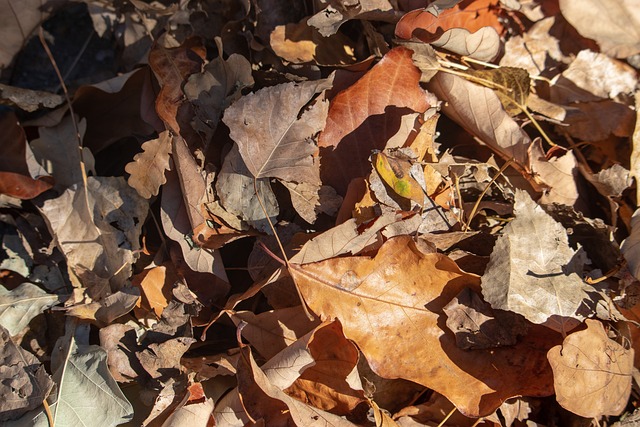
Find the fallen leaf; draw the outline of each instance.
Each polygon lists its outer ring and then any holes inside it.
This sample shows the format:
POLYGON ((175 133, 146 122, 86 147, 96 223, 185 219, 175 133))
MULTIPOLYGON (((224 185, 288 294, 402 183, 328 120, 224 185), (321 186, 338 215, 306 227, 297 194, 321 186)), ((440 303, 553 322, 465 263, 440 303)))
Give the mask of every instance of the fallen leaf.
POLYGON ((273 177, 286 181, 302 183, 320 184, 318 161, 313 155, 318 151, 313 137, 324 127, 328 105, 325 101, 318 99, 312 106, 305 108, 318 93, 330 87, 331 79, 300 83, 288 83, 262 89, 257 92, 243 97, 225 111, 223 122, 230 128, 230 136, 238 146, 240 154, 252 176, 257 179, 273 177), (262 114, 255 113, 262 110, 262 114))
POLYGON ((279 206, 268 178, 262 178, 256 179, 249 170, 242 157, 235 143, 226 156, 216 181, 216 193, 223 207, 230 213, 237 216, 247 224, 260 231, 271 234, 272 231, 264 211, 273 223, 277 222, 276 218, 279 213, 279 206))
POLYGON ((628 349, 609 338, 605 329, 600 321, 587 319, 585 330, 572 333, 559 345, 549 349, 548 358, 554 373, 554 388, 556 392, 556 399, 562 407, 582 417, 597 418, 607 415, 620 415, 625 409, 631 390, 634 350, 628 349))
POLYGON ((0 160, 0 194, 4 194, 24 200, 32 199, 52 187, 54 182, 52 178, 35 161, 33 153, 28 145, 24 131, 18 122, 14 112, 10 111, 0 114, 0 128, 2 132, 2 138, 0 142, 2 156, 0 160))
POLYGON ((64 97, 60 95, 43 91, 33 90, 17 87, 9 86, 4 84, 0 84, 0 99, 8 101, 8 102, 17 106, 21 109, 28 112, 34 112, 41 108, 54 108, 60 105, 64 102, 64 97))
MULTIPOLYGON (((198 131, 203 133, 207 142, 211 139, 217 127, 224 110, 235 101, 241 97, 243 89, 254 85, 254 80, 251 74, 251 64, 244 56, 237 54, 232 54, 225 60, 221 55, 215 58, 205 66, 201 73, 190 75, 184 86, 185 94, 194 106, 196 115, 194 127, 198 131)), ((219 53, 224 51, 220 39, 216 38, 219 53)))
POLYGON ((162 43, 168 40, 164 38, 155 43, 149 54, 149 63, 162 88, 156 99, 156 110, 159 116, 165 123, 168 129, 172 131, 177 135, 181 135, 186 138, 190 131, 189 119, 193 116, 189 111, 190 105, 186 100, 182 87, 184 83, 190 75, 199 72, 205 57, 205 50, 196 38, 189 39, 179 46, 175 47, 164 47, 162 43))
POLYGON ((79 143, 83 140, 87 126, 86 120, 81 120, 77 123, 80 141, 75 129, 74 120, 71 116, 66 116, 58 125, 51 127, 39 127, 39 138, 30 143, 35 157, 40 165, 52 175, 55 181, 54 189, 61 193, 74 184, 80 183, 84 180, 80 161, 84 161, 86 171, 95 170, 95 162, 89 148, 82 147, 82 158, 79 143))
POLYGON ((584 204, 579 200, 580 196, 578 189, 578 162, 572 150, 567 150, 559 146, 552 147, 545 153, 540 139, 535 139, 530 147, 530 167, 534 175, 534 179, 549 189, 540 198, 539 203, 544 204, 558 203, 573 207, 582 208, 584 204))
POLYGON ((490 89, 470 82, 460 77, 439 71, 429 82, 429 89, 433 91, 438 98, 446 102, 442 108, 445 114, 487 145, 506 160, 512 159, 526 170, 528 166, 528 155, 527 151, 531 141, 529 137, 520 127, 505 111, 496 93, 490 89))
POLYGON ((133 161, 126 165, 125 170, 129 174, 128 183, 131 187, 135 188, 139 195, 147 199, 158 195, 160 187, 166 182, 165 172, 169 167, 169 155, 171 151, 173 137, 171 136, 170 132, 165 130, 156 138, 145 142, 142 145, 143 152, 135 155, 133 161))
POLYGON ((147 215, 148 203, 138 195, 136 191, 127 185, 123 177, 88 177, 86 190, 82 185, 73 185, 58 198, 46 200, 40 208, 52 232, 57 238, 58 246, 66 258, 70 270, 80 278, 92 298, 98 299, 122 288, 131 275, 133 263, 138 255, 139 241, 142 225, 147 215))
POLYGON ((37 408, 43 404, 54 384, 42 365, 35 356, 22 348, 12 340, 9 331, 0 325, 0 340, 3 350, 0 357, 0 421, 15 420, 27 412, 37 408))
POLYGON ((357 59, 353 54, 354 50, 354 42, 342 33, 333 34, 328 37, 323 37, 317 29, 309 25, 307 18, 296 24, 292 23, 277 26, 271 33, 269 43, 271 47, 277 55, 290 62, 298 64, 303 63, 313 63, 326 66, 330 65, 338 66, 356 63, 357 59))
POLYGON ((462 272, 452 260, 439 253, 422 254, 408 235, 389 239, 373 258, 362 256, 332 259, 304 265, 290 264, 290 270, 308 306, 322 318, 339 319, 344 329, 345 336, 356 343, 375 372, 382 377, 407 379, 438 391, 452 401, 464 415, 476 417, 490 414, 507 398, 519 395, 548 395, 552 393, 551 373, 546 361, 546 351, 558 337, 554 334, 548 335, 542 328, 530 333, 514 346, 489 350, 464 351, 457 347, 453 333, 446 331, 443 308, 464 286, 478 287, 478 277, 462 272), (398 353, 412 354, 411 358, 397 358, 398 353))
POLYGON ((39 287, 31 283, 26 282, 9 292, 4 286, 0 285, 0 325, 6 329, 10 336, 15 336, 26 327, 33 318, 42 313, 47 309, 62 302, 63 298, 59 295, 50 294, 46 292, 39 287))
POLYGON ((353 1, 341 0, 335 1, 325 0, 321 0, 322 3, 327 4, 326 8, 318 12, 307 21, 309 25, 315 27, 324 37, 328 37, 336 33, 341 25, 350 19, 377 20, 393 20, 396 16, 391 3, 387 0, 359 0, 353 1))
POLYGON ((578 4, 569 0, 560 0, 559 4, 561 13, 578 31, 584 37, 596 40, 604 53, 617 58, 625 58, 640 52, 640 12, 633 1, 625 0, 619 1, 615 0, 597 1, 590 0, 586 2, 578 4))
POLYGON ((640 280, 640 209, 637 209, 634 213, 631 220, 631 230, 630 234, 622 243, 621 248, 621 252, 628 264, 629 270, 636 278, 640 280))
POLYGON ((143 372, 138 360, 135 356, 136 352, 141 350, 138 341, 135 329, 131 326, 119 323, 114 323, 100 329, 99 333, 100 341, 100 346, 106 350, 109 370, 114 379, 119 382, 125 383, 137 378, 140 372, 143 372))
POLYGON ((209 425, 214 407, 214 401, 211 399, 206 399, 205 402, 188 404, 179 408, 175 411, 166 419, 162 425, 162 427, 175 427, 188 425, 194 427, 205 427, 209 425))
MULTIPOLYGON (((372 162, 375 169, 382 180, 398 195, 404 198, 409 199, 421 206, 424 204, 425 195, 425 191, 418 181, 412 175, 410 170, 412 165, 409 161, 404 159, 388 156, 382 152, 372 153, 372 162)), ((418 168, 421 173, 422 171, 418 168)))
POLYGON ((318 187, 308 183, 283 182, 281 183, 289 190, 291 197, 291 202, 294 208, 305 221, 311 224, 315 222, 319 213, 324 213, 330 216, 335 216, 342 203, 343 199, 341 196, 337 195, 335 190, 329 186, 322 186, 318 187))
POLYGON ((388 139, 397 132, 403 115, 413 112, 423 112, 435 104, 435 99, 419 86, 421 72, 413 63, 411 57, 412 51, 403 47, 397 47, 388 52, 383 59, 353 85, 338 94, 331 102, 325 128, 320 134, 318 145, 321 149, 321 172, 322 182, 335 188, 340 195, 344 195, 349 182, 354 178, 366 176, 370 169, 369 155, 373 149, 382 150, 388 139))
POLYGON ((138 302, 140 297, 138 288, 123 288, 123 289, 110 294, 99 301, 95 301, 85 304, 80 304, 69 306, 66 310, 67 315, 79 318, 80 319, 96 321, 99 326, 105 326, 111 323, 115 320, 130 312, 138 302))
POLYGON ((172 297, 171 291, 174 285, 179 279, 171 264, 167 266, 161 265, 143 271, 132 278, 132 285, 140 288, 142 296, 142 302, 160 318, 164 309, 168 304, 172 297))
POLYGON ((180 372, 181 366, 180 359, 189 348, 197 340, 189 337, 176 337, 160 343, 152 343, 146 348, 136 353, 136 356, 142 366, 149 374, 154 379, 161 381, 174 377, 180 372))
POLYGON ((469 288, 465 288, 450 302, 443 309, 447 316, 447 327, 455 334, 458 347, 465 349, 481 349, 512 345, 516 344, 519 335, 525 335, 528 329, 526 321, 515 313, 499 310, 493 311, 488 303, 482 301, 481 297, 469 288))
POLYGON ((14 57, 26 44, 33 31, 66 2, 65 0, 50 0, 46 1, 36 0, 30 0, 16 4, 11 0, 3 0, 0 5, 0 68, 7 69, 12 62, 14 57))
POLYGON ((449 2, 443 7, 442 3, 436 3, 425 8, 412 11, 404 15, 397 24, 395 34, 399 38, 407 40, 415 38, 434 46, 443 48, 458 54, 469 56, 482 61, 492 61, 500 51, 500 43, 499 34, 504 30, 495 11, 499 2, 495 0, 466 0, 461 2, 449 2))
POLYGON ((497 85, 496 92, 506 112, 512 116, 515 116, 523 112, 522 107, 526 107, 530 89, 530 80, 528 72, 524 69, 511 67, 500 67, 500 68, 484 70, 469 70, 467 73, 471 75, 488 81, 497 85))
POLYGON ((482 278, 482 293, 485 299, 494 309, 509 310, 522 315, 533 323, 541 324, 560 332, 567 332, 579 325, 591 311, 588 307, 590 286, 584 283, 580 274, 586 258, 585 254, 573 250, 569 245, 566 231, 562 225, 554 220, 522 190, 517 190, 514 209, 516 217, 504 228, 503 235, 498 238, 485 273, 482 278))

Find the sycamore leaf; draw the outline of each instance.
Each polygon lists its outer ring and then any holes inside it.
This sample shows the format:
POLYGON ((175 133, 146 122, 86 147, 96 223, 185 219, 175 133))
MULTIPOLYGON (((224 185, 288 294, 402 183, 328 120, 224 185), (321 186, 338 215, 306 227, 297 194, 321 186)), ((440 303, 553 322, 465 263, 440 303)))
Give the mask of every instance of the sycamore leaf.
POLYGON ((582 417, 597 418, 607 415, 620 415, 625 408, 631 392, 634 350, 628 349, 609 338, 601 321, 586 319, 587 329, 573 333, 566 338, 563 343, 550 349, 548 353, 548 358, 554 373, 554 387, 558 403, 566 409, 582 417))
POLYGON ((560 0, 560 9, 565 19, 578 30, 583 37, 594 39, 600 46, 603 52, 613 57, 624 58, 640 52, 640 10, 634 0, 588 0, 584 2, 577 3, 570 0, 560 0))
POLYGON ((496 57, 500 50, 500 42, 499 33, 504 29, 493 9, 499 4, 497 0, 466 0, 455 4, 451 8, 451 3, 446 4, 443 11, 442 2, 437 2, 425 8, 412 11, 403 16, 397 24, 395 33, 397 37, 408 40, 414 38, 448 50, 458 54, 472 57, 479 60, 490 61, 496 57))
POLYGON ((135 189, 143 197, 147 199, 157 195, 161 186, 166 182, 165 174, 165 170, 169 169, 169 155, 171 151, 172 143, 172 137, 170 132, 165 130, 160 134, 158 138, 147 141, 142 145, 143 152, 135 155, 132 162, 128 163, 125 168, 125 171, 130 174, 128 184, 135 189))
POLYGON ((305 108, 318 93, 330 87, 332 80, 320 80, 301 83, 287 83, 262 89, 252 94, 244 96, 225 111, 223 121, 229 127, 231 138, 237 143, 240 154, 252 176, 258 179, 272 177, 300 183, 320 184, 318 160, 314 156, 318 150, 313 137, 324 128, 328 105, 327 101, 317 100, 311 107, 305 108))
POLYGON ((521 314, 531 322, 545 325, 557 331, 566 332, 577 326, 589 313, 589 309, 585 304, 590 300, 587 292, 593 289, 583 282, 580 272, 586 257, 582 251, 575 251, 569 246, 567 233, 563 226, 555 221, 522 190, 517 190, 514 209, 516 217, 504 229, 503 235, 497 240, 482 280, 482 292, 485 299, 495 309, 508 310, 521 314))
POLYGON ((520 395, 544 396, 553 393, 551 372, 546 362, 546 350, 557 342, 558 335, 543 328, 533 329, 514 346, 485 350, 466 351, 458 348, 454 334, 446 330, 443 307, 465 287, 479 288, 478 276, 462 272, 452 260, 439 253, 424 254, 418 249, 410 236, 398 236, 385 242, 374 257, 358 256, 338 258, 302 265, 290 264, 290 272, 309 307, 323 319, 338 318, 343 326, 345 336, 356 343, 375 372, 384 378, 401 378, 416 382, 437 391, 450 399, 463 414, 476 417, 490 414, 507 398, 520 395), (411 354, 410 358, 398 358, 397 354, 411 354))
POLYGON ((422 73, 412 62, 412 51, 403 47, 397 47, 388 52, 383 59, 355 83, 337 95, 331 102, 326 125, 319 138, 319 146, 321 150, 322 180, 324 184, 334 187, 340 195, 344 195, 349 184, 353 178, 366 176, 371 168, 369 157, 373 149, 382 150, 390 138, 398 132, 404 115, 417 112, 421 113, 437 103, 434 97, 422 89, 419 84, 422 73))
POLYGON ((0 344, 3 350, 0 354, 0 422, 18 418, 23 414, 42 405, 53 386, 53 381, 35 356, 22 348, 12 340, 9 331, 0 325, 0 344))

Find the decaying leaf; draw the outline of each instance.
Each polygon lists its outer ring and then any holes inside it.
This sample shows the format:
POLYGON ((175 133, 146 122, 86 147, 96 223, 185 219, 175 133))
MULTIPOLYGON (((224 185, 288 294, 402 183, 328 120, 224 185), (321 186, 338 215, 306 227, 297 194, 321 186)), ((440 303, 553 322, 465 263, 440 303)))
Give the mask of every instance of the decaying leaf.
POLYGON ((545 325, 557 331, 566 332, 576 327, 590 312, 589 305, 590 299, 588 293, 592 288, 584 283, 580 274, 585 261, 586 256, 579 251, 575 251, 569 246, 566 230, 546 213, 523 191, 517 190, 514 209, 516 217, 504 229, 503 235, 497 240, 485 273, 482 278, 482 292, 485 299, 495 309, 508 310, 521 314, 531 322, 545 325))
POLYGON ((57 239, 58 245, 66 258, 70 269, 80 280, 94 299, 103 297, 122 288, 131 274, 132 264, 136 259, 142 225, 147 214, 148 204, 120 177, 89 177, 86 190, 82 184, 73 185, 59 197, 45 201, 40 209, 57 239))
POLYGON ((53 382, 35 356, 22 348, 12 340, 9 331, 0 325, 0 340, 3 350, 0 356, 0 421, 4 422, 18 418, 27 412, 41 406, 53 386, 53 382))
POLYGON ((328 6, 313 16, 307 21, 309 25, 317 28, 324 37, 328 37, 336 33, 341 25, 345 22, 351 19, 392 20, 395 16, 391 2, 387 0, 358 0, 354 1, 344 0, 332 1, 320 0, 328 6))
POLYGON ((478 289, 479 280, 477 276, 462 272, 452 260, 439 253, 423 254, 409 236, 400 236, 387 241, 373 258, 365 256, 338 258, 302 265, 291 264, 290 270, 308 306, 323 319, 340 319, 346 337, 354 341, 361 350, 374 371, 383 377, 408 379, 440 392, 453 402, 462 413, 471 416, 483 416, 493 412, 506 398, 518 395, 547 395, 552 393, 550 369, 546 363, 546 352, 540 350, 549 347, 558 339, 555 334, 548 335, 542 328, 530 333, 514 346, 489 350, 464 351, 458 348, 453 333, 445 331, 443 307, 466 286, 478 289), (411 358, 396 358, 398 353, 411 354, 411 358))
POLYGON ((524 69, 512 67, 501 67, 496 69, 482 70, 469 70, 468 74, 481 79, 486 80, 497 85, 496 92, 505 110, 512 116, 522 113, 522 107, 526 106, 530 88, 530 80, 528 72, 524 69))
POLYGON ((566 409, 583 417, 598 418, 604 415, 619 415, 625 409, 631 389, 634 350, 626 348, 608 337, 604 327, 599 320, 586 320, 587 329, 573 333, 566 338, 562 344, 549 350, 548 357, 554 373, 554 386, 558 403, 566 409))

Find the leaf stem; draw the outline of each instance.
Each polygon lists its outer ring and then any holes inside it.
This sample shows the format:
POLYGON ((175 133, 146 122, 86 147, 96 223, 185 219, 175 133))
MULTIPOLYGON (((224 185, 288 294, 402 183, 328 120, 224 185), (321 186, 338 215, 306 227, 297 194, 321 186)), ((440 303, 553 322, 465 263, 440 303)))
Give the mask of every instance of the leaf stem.
POLYGON ((484 196, 492 184, 496 181, 499 176, 503 174, 506 169, 513 163, 513 159, 509 159, 500 169, 498 172, 487 185, 482 192, 476 201, 469 215, 468 219, 464 225, 463 230, 465 232, 467 232, 472 220, 475 215, 481 201, 484 196))

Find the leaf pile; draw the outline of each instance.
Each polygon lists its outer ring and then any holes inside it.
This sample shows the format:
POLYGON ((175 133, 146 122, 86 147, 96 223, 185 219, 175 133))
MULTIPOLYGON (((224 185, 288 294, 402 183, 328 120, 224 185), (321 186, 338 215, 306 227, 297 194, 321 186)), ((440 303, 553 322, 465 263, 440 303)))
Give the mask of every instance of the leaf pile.
POLYGON ((425 1, 349 0, 285 1, 89 2, 80 4, 64 1, 1 3, 0 168, 0 423, 8 425, 253 426, 443 426, 580 425, 632 425, 639 399, 634 371, 639 368, 640 210, 637 206, 640 151, 637 86, 640 46, 638 6, 628 1, 501 0, 425 1), (64 38, 53 27, 56 17, 82 12, 93 32, 83 48, 92 51, 92 39, 110 40, 115 66, 77 78, 75 59, 61 82, 23 87, 18 83, 37 37, 30 37, 44 23, 42 42, 62 46, 64 38))

